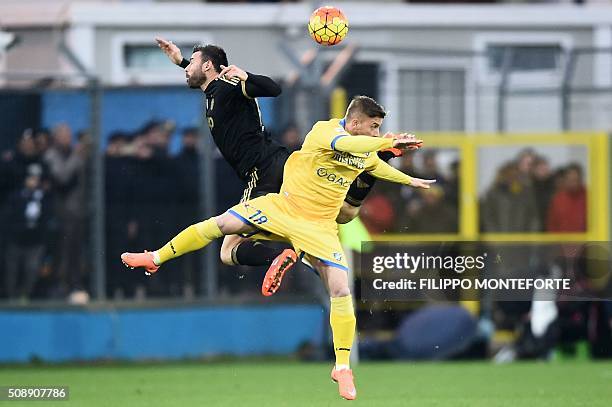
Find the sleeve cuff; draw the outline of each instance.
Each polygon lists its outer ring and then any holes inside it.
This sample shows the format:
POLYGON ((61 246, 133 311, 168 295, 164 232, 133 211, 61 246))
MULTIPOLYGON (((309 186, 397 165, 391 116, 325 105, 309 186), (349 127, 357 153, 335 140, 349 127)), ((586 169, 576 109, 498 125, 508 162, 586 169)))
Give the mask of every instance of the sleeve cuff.
POLYGON ((385 149, 394 148, 393 143, 395 139, 393 138, 386 138, 385 140, 387 141, 386 145, 384 145, 381 149, 381 150, 385 149))

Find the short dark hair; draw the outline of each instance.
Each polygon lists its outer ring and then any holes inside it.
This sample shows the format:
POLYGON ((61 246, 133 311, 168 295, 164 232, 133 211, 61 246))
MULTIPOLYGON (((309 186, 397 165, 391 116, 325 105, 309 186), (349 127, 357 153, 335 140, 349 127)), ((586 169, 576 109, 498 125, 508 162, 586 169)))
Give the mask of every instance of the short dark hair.
POLYGON ((361 113, 371 118, 377 117, 381 118, 385 118, 387 113, 383 107, 373 99, 367 96, 360 96, 362 95, 353 97, 348 107, 346 117, 350 116, 357 113, 361 113))
POLYGON ((193 47, 193 53, 197 52, 201 52, 202 56, 202 61, 210 60, 214 67, 217 72, 221 72, 221 65, 228 66, 228 61, 226 53, 223 48, 213 45, 208 45, 198 44, 193 47))

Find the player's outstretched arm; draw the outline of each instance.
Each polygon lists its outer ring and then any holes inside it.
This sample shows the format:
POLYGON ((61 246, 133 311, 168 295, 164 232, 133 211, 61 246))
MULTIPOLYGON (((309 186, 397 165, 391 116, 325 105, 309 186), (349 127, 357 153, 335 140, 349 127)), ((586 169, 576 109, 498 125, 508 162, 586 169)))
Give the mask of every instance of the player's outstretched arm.
POLYGON ((367 169, 369 174, 377 178, 397 183, 405 184, 413 187, 429 189, 430 188, 430 184, 435 183, 436 179, 428 180, 418 178, 414 178, 400 171, 376 157, 374 167, 367 169))
POLYGON ((367 136, 358 136, 360 135, 353 136, 345 134, 341 134, 333 138, 327 147, 333 150, 354 153, 365 153, 378 151, 383 149, 392 148, 394 145, 395 139, 391 138, 383 138, 367 136))
POLYGON ((223 76, 229 79, 236 77, 240 79, 242 83, 242 89, 245 96, 250 98, 265 97, 275 97, 281 94, 281 87, 273 80, 266 76, 249 73, 234 65, 225 66, 221 65, 222 69, 218 76, 223 76))
POLYGON ((177 46, 171 41, 165 39, 161 37, 156 37, 155 39, 157 43, 160 48, 167 56, 171 62, 184 68, 185 68, 189 65, 189 61, 183 58, 182 54, 178 46, 177 46))
POLYGON ((334 138, 331 143, 331 148, 338 151, 357 153, 364 153, 377 151, 388 148, 411 149, 416 149, 422 147, 423 141, 418 139, 414 135, 405 133, 398 134, 388 133, 382 138, 377 137, 354 135, 356 136, 339 135, 334 138))

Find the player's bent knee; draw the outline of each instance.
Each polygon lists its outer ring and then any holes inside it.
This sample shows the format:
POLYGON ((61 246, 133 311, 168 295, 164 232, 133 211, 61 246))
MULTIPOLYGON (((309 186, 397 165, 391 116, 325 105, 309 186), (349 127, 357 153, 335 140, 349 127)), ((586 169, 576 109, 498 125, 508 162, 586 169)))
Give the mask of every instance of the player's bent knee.
POLYGON ((344 297, 350 295, 350 289, 347 287, 330 287, 329 290, 329 294, 331 298, 344 297))
POLYGON ((234 235, 230 235, 225 237, 222 244, 220 251, 220 258, 222 263, 226 265, 237 265, 235 258, 234 252, 236 247, 244 240, 238 236, 234 235))
POLYGON ((230 235, 242 233, 247 233, 253 231, 254 229, 251 225, 247 225, 241 220, 230 214, 226 212, 223 214, 216 217, 215 220, 221 232, 225 235, 230 235))
POLYGON ((222 246, 222 247, 220 251, 220 259, 223 264, 228 265, 235 265, 232 258, 232 251, 233 247, 228 247, 222 246))
POLYGON ((228 214, 223 214, 216 217, 215 220, 220 230, 225 234, 229 234, 229 233, 232 228, 234 221, 228 214))

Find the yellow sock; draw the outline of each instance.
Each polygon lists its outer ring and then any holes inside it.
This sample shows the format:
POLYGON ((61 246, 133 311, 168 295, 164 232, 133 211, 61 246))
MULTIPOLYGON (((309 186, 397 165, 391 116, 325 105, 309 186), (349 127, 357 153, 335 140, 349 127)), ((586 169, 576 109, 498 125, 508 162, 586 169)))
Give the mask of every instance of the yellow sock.
POLYGON ((336 358, 336 365, 349 365, 350 350, 353 343, 355 332, 356 320, 353 307, 352 296, 348 296, 331 298, 331 303, 330 322, 332 329, 334 347, 336 358))
POLYGON ((189 252, 203 248, 213 240, 224 235, 220 230, 214 217, 190 226, 182 231, 165 245, 156 252, 159 257, 159 265, 169 260, 183 255, 189 252))

